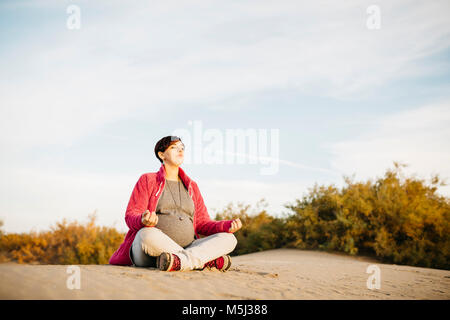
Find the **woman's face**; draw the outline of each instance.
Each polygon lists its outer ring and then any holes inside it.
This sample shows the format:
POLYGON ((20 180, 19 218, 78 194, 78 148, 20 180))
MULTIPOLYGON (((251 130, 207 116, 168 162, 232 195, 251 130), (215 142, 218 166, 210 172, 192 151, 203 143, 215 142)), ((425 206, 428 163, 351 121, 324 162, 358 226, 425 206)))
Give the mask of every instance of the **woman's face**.
POLYGON ((177 141, 176 143, 168 147, 164 153, 159 152, 159 154, 162 160, 163 158, 163 163, 166 163, 178 166, 180 166, 184 160, 184 145, 181 141, 177 141))

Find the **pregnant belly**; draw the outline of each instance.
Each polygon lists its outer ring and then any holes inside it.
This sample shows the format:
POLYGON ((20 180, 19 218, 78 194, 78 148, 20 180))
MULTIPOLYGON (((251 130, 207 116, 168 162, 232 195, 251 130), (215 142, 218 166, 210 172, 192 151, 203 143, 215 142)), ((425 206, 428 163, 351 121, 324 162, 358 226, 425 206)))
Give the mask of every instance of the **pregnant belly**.
POLYGON ((194 241, 195 234, 192 220, 186 215, 164 214, 158 214, 158 222, 156 227, 162 231, 178 244, 182 247, 186 247, 194 241))

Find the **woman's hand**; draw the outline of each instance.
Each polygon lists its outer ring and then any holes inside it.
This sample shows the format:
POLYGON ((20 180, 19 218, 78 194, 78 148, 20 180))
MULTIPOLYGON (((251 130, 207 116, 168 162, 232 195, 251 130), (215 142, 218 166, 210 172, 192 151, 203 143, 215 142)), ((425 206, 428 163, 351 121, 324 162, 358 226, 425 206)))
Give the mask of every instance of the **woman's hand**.
POLYGON ((157 225, 158 221, 158 217, 156 214, 156 212, 151 212, 150 214, 149 210, 146 210, 142 215, 141 220, 142 224, 146 226, 147 227, 153 227, 157 225))
POLYGON ((233 221, 229 230, 230 233, 233 233, 237 231, 242 227, 242 223, 240 219, 238 218, 234 220, 233 221))

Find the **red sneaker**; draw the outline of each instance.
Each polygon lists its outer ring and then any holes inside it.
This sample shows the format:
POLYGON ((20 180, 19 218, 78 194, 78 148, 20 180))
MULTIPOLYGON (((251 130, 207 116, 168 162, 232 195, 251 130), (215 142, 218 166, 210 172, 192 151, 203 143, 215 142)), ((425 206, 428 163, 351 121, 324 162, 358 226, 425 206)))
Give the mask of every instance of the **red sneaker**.
POLYGON ((208 268, 215 268, 223 272, 227 271, 231 266, 231 258, 229 255, 225 255, 208 262, 204 265, 203 269, 207 267, 208 268))
POLYGON ((159 256, 157 257, 156 266, 162 271, 179 271, 181 268, 181 263, 180 259, 177 255, 170 253, 164 252, 159 256))

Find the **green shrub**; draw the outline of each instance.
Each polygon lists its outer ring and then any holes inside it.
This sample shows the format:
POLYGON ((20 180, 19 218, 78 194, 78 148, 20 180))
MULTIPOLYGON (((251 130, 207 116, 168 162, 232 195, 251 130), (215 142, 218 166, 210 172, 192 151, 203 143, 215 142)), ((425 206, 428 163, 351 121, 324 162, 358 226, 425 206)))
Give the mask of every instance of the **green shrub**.
MULTIPOLYGON (((236 209, 231 202, 221 211, 215 215, 215 220, 226 220, 239 218, 242 222, 243 226, 235 235, 238 241, 236 248, 232 253, 232 255, 239 255, 259 251, 283 247, 286 243, 284 236, 284 223, 283 219, 270 216, 265 209, 258 212, 248 212, 250 207, 251 206, 238 203, 236 209)), ((262 198, 257 205, 258 207, 262 205, 267 207, 267 203, 262 198)))
POLYGON ((342 251, 353 255, 358 253, 373 254, 385 262, 446 269, 450 269, 450 242, 449 238, 450 206, 449 199, 436 193, 437 185, 444 185, 437 175, 432 178, 429 186, 425 181, 410 177, 404 177, 401 170, 403 165, 394 163, 394 168, 386 171, 385 176, 374 181, 354 182, 350 178, 345 178, 346 185, 340 190, 332 186, 314 186, 302 200, 287 206, 293 213, 287 220, 286 227, 294 236, 293 247, 302 248, 332 250, 342 251))

